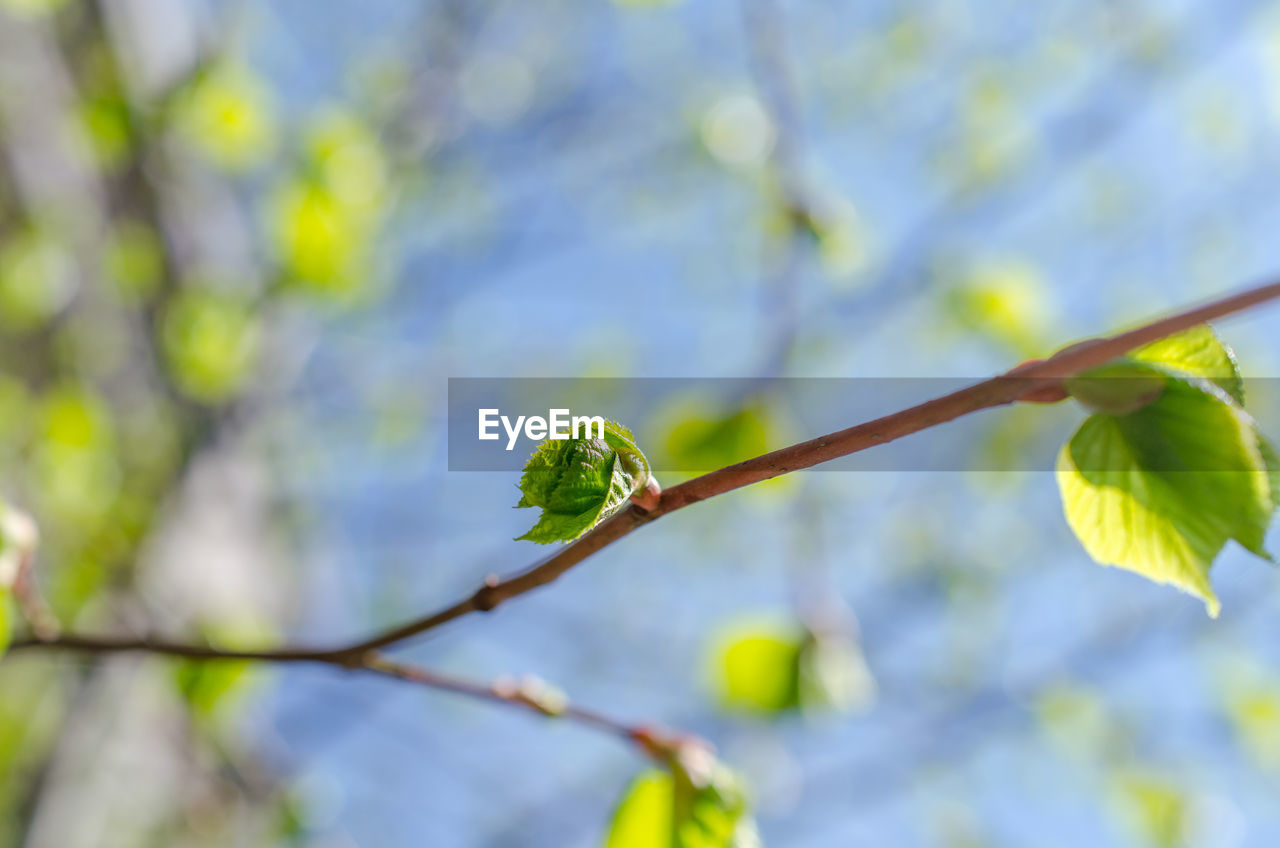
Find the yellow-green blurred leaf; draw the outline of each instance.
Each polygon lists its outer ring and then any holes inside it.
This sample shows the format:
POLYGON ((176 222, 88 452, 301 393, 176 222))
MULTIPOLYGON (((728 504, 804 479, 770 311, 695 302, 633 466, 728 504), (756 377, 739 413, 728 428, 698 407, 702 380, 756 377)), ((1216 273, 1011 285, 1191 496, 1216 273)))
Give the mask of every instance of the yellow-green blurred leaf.
POLYGON ((728 627, 715 641, 713 651, 716 664, 715 684, 720 702, 727 709, 750 713, 770 715, 794 709, 799 706, 799 687, 800 659, 805 633, 799 628, 755 623, 728 627))
POLYGON ((54 13, 66 5, 67 0, 0 0, 0 8, 12 13, 20 17, 34 18, 54 13))
POLYGON ((965 329, 980 333, 1004 345, 1018 355, 1029 357, 1040 352, 1051 327, 1048 306, 1051 301, 1047 287, 1037 270, 1027 263, 1011 260, 984 262, 973 268, 947 296, 945 313, 965 329))
POLYGON ((1190 834, 1190 806, 1184 792, 1173 783, 1154 774, 1142 773, 1130 773, 1115 779, 1112 789, 1112 797, 1119 812, 1133 830, 1148 844, 1157 848, 1178 848, 1187 844, 1187 838, 1190 834))
POLYGON ((11 642, 13 616, 11 594, 8 588, 0 588, 0 659, 4 656, 11 642))
POLYGON ((163 341, 168 364, 179 387, 192 398, 207 403, 222 402, 238 392, 246 380, 257 357, 259 342, 259 326, 257 318, 246 303, 229 295, 198 289, 190 289, 179 294, 169 306, 163 318, 163 341))
POLYGON ((334 108, 317 120, 306 135, 304 166, 299 173, 276 185, 270 201, 270 231, 289 282, 297 288, 330 297, 349 298, 367 288, 374 270, 373 249, 389 200, 387 168, 381 146, 371 130, 353 114, 334 108))
POLYGON ((22 331, 41 326, 61 310, 76 292, 77 278, 72 258, 66 250, 46 235, 33 231, 28 231, 15 236, 0 246, 0 323, 9 330, 22 331))
POLYGON ((605 848, 658 848, 671 845, 673 783, 671 773, 655 769, 641 774, 633 781, 616 809, 605 843, 605 848))
POLYGON ((253 166, 270 154, 275 142, 275 130, 268 91, 262 81, 246 68, 232 65, 224 65, 199 76, 175 105, 175 125, 185 142, 215 165, 230 171, 240 171, 253 166))
POLYGON ((649 770, 638 776, 628 788, 617 808, 604 843, 604 848, 762 848, 755 824, 747 809, 747 800, 738 777, 704 749, 689 751, 671 763, 670 770, 649 770))
POLYGON ((160 281, 163 271, 163 246, 158 236, 150 227, 135 221, 125 220, 116 224, 108 236, 104 248, 104 260, 106 273, 122 295, 131 300, 152 294, 160 281))
POLYGON ((273 198, 273 232, 280 257, 289 275, 302 288, 326 294, 348 294, 363 284, 361 273, 368 258, 365 232, 350 226, 352 221, 340 199, 325 186, 300 180, 280 187, 273 198))
POLYGON ((122 101, 109 98, 99 98, 85 101, 80 107, 80 120, 97 163, 104 168, 110 169, 122 162, 129 151, 131 143, 131 132, 128 115, 122 101))

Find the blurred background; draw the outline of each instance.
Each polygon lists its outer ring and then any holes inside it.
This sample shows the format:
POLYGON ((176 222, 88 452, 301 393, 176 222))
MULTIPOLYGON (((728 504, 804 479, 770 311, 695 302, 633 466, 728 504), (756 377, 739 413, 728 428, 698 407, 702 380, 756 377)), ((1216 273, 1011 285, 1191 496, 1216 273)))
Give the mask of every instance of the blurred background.
MULTIPOLYGON (((5 497, 33 513, 43 532, 37 577, 58 617, 79 631, 159 631, 236 647, 350 639, 462 598, 487 574, 522 568, 546 550, 514 538, 536 517, 514 506, 516 472, 448 472, 445 405, 448 377, 759 377, 758 393, 700 393, 628 426, 664 434, 687 467, 716 467, 816 433, 768 394, 775 377, 982 377, 1066 343, 1255 282, 1280 269, 1280 5, 1259 0, 1062 2, 739 0, 587 0, 310 3, 0 0, 0 451, 5 497)), ((764 842, 774 846, 1270 846, 1280 843, 1280 608, 1272 569, 1232 548, 1213 570, 1224 613, 1212 622, 1195 599, 1090 562, 1067 529, 1049 472, 805 473, 684 510, 607 550, 551 587, 400 649, 401 656, 478 680, 536 673, 591 708, 700 733, 751 783, 764 842), (821 644, 820 685, 792 686, 784 672, 821 644)), ((18 654, 0 664, 0 846, 596 846, 640 757, 615 740, 566 724, 331 669, 18 654)), ((1051 468, 1053 452, 1036 434, 1080 419, 1068 406, 984 413, 985 429, 963 448, 1007 466, 1051 468)), ((1222 326, 1249 377, 1280 375, 1276 314, 1259 311, 1222 326)))

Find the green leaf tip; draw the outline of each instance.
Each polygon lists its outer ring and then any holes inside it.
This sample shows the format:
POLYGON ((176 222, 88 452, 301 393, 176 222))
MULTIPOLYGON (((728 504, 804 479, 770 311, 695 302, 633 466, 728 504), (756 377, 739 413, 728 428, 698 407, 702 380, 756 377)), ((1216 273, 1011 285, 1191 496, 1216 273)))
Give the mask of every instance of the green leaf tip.
POLYGON ((612 421, 606 421, 602 438, 547 439, 539 445, 526 463, 518 486, 522 493, 516 508, 538 507, 543 511, 530 531, 516 538, 543 544, 574 540, 625 505, 629 498, 647 486, 650 476, 649 463, 626 428, 612 421))
POLYGON ((1270 561, 1264 546, 1265 534, 1280 497, 1280 460, 1243 408, 1243 388, 1235 358, 1206 325, 1144 347, 1122 361, 1084 376, 1100 375, 1076 397, 1094 410, 1058 454, 1057 476, 1067 522, 1090 556, 1101 564, 1128 569, 1158 583, 1170 584, 1202 600, 1210 617, 1217 617, 1221 606, 1209 580, 1209 570, 1220 551, 1233 539, 1247 550, 1270 561), (1124 378, 1107 387, 1107 374, 1124 378))
POLYGON ((763 848, 740 778, 703 745, 688 742, 665 767, 644 771, 633 780, 616 809, 602 848, 763 848))

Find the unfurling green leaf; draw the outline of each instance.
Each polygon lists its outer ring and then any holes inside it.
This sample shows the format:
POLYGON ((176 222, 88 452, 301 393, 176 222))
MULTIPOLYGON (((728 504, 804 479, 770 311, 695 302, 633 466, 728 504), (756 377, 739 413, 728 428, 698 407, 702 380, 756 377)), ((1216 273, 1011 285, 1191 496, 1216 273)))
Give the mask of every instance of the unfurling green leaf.
POLYGON ((668 769, 653 769, 642 773, 633 781, 617 807, 603 848, 760 848, 761 844, 753 818, 749 814, 746 796, 738 777, 704 748, 690 745, 689 750, 674 758, 668 769))
POLYGON ((1207 576, 1214 559, 1231 538, 1265 559, 1264 536, 1276 505, 1274 452, 1256 433, 1253 422, 1240 405, 1243 394, 1233 356, 1205 327, 1142 348, 1121 366, 1127 373, 1111 388, 1099 387, 1108 379, 1102 376, 1084 391, 1094 407, 1114 410, 1089 416, 1058 456, 1057 473, 1067 521, 1090 555, 1098 562, 1129 569, 1159 583, 1168 583, 1203 600, 1212 617, 1220 607, 1207 576), (1164 382, 1157 394, 1153 377, 1164 382))
POLYGON ((650 475, 648 462, 627 429, 613 422, 606 422, 603 438, 548 439, 539 445, 526 464, 519 485, 522 496, 516 508, 539 507, 542 511, 539 520, 528 532, 517 538, 544 544, 575 539, 626 504, 630 496, 646 486, 650 475))

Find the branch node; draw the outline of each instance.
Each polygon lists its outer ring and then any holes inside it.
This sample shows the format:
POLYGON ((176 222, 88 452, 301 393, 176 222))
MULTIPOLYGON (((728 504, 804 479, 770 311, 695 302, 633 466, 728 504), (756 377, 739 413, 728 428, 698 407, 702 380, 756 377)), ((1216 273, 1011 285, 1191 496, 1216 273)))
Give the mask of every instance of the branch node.
POLYGON ((483 586, 472 595, 472 604, 478 612, 489 612, 501 603, 501 598, 497 591, 502 579, 497 574, 490 574, 485 578, 483 586))
POLYGON ((630 497, 631 502, 646 512, 652 512, 657 508, 660 502, 662 492, 662 488, 654 476, 649 476, 644 487, 633 493, 630 497))

